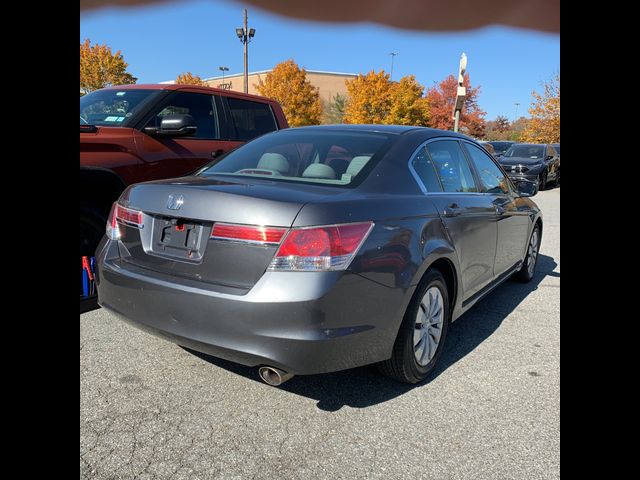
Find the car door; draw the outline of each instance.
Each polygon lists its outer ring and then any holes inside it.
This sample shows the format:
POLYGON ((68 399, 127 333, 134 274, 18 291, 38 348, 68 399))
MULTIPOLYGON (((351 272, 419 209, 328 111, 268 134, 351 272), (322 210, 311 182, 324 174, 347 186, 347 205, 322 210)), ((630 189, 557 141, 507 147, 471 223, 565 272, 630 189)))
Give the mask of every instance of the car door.
POLYGON ((137 147, 139 154, 144 162, 145 175, 149 180, 153 179, 166 178, 185 175, 194 171, 224 153, 242 143, 225 139, 225 117, 220 101, 213 95, 205 93, 184 91, 180 90, 170 95, 150 112, 143 122, 143 128, 137 139, 137 147), (195 134, 185 137, 155 137, 144 132, 144 127, 148 126, 159 127, 162 117, 170 114, 189 114, 194 118, 198 128, 195 134))
POLYGON ((493 159, 480 148, 469 142, 464 141, 462 144, 472 163, 480 183, 479 190, 494 206, 497 225, 497 245, 494 263, 494 275, 497 277, 511 269, 523 258, 528 239, 530 221, 528 209, 523 202, 519 202, 519 197, 512 189, 506 176, 493 159))
POLYGON ((476 180, 458 141, 450 139, 438 139, 426 143, 424 150, 419 151, 412 161, 415 174, 421 179, 424 191, 430 196, 440 215, 454 246, 458 257, 463 291, 463 300, 468 299, 489 283, 494 278, 493 267, 496 250, 497 234, 495 207, 486 195, 479 194, 476 180))

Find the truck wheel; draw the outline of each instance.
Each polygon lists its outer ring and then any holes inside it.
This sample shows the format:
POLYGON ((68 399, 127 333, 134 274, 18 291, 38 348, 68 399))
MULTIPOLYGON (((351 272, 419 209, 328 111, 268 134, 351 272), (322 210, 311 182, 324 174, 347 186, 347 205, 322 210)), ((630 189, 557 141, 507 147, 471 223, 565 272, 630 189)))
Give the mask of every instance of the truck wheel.
POLYGON ((93 209, 85 207, 86 208, 81 207, 80 214, 80 256, 94 256, 95 251, 103 235, 105 234, 106 218, 93 209))

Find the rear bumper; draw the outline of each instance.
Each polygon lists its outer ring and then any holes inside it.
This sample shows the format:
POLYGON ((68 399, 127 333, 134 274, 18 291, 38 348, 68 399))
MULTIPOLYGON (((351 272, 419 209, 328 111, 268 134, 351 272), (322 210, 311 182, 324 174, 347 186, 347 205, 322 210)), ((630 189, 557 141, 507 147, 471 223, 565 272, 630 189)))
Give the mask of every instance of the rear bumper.
POLYGON ((271 365, 296 374, 313 374, 341 370, 389 359, 403 313, 407 292, 381 285, 350 272, 267 272, 246 295, 232 295, 213 291, 211 285, 177 282, 171 277, 127 264, 117 255, 117 242, 104 241, 99 248, 97 284, 100 305, 137 327, 178 344, 221 358, 249 366, 271 365))

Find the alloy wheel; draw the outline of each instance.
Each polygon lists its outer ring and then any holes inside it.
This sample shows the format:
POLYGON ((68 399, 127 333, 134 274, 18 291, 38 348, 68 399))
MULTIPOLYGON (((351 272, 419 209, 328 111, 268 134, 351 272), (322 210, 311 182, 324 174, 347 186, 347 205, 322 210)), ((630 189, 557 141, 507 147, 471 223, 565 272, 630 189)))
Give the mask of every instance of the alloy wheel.
POLYGON ((444 318, 444 300, 441 292, 438 287, 434 286, 427 290, 419 306, 415 323, 413 341, 415 358, 419 365, 426 366, 435 355, 441 337, 444 318))
POLYGON ((539 241, 538 229, 536 228, 533 233, 531 237, 527 259, 527 270, 530 276, 532 276, 536 265, 538 255, 539 241))

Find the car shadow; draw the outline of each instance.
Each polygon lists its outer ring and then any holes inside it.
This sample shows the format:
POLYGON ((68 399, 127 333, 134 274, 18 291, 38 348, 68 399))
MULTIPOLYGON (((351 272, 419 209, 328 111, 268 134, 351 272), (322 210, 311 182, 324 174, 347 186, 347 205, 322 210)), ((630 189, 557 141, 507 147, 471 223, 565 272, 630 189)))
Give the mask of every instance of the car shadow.
MULTIPOLYGON (((364 408, 390 400, 415 388, 423 387, 435 379, 452 365, 471 352, 497 329, 505 318, 533 291, 537 289, 540 283, 546 276, 559 277, 559 273, 553 271, 557 265, 553 258, 540 254, 535 275, 531 282, 525 284, 512 280, 507 281, 483 299, 450 326, 443 353, 435 370, 425 381, 415 385, 401 384, 381 375, 373 365, 332 373, 307 376, 297 376, 278 387, 270 387, 264 384, 264 388, 276 388, 316 400, 318 409, 329 411, 336 411, 346 405, 355 408, 364 408)), ((216 366, 261 383, 256 368, 243 366, 183 347, 188 352, 216 366)))

